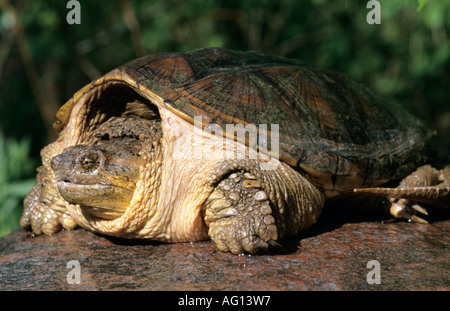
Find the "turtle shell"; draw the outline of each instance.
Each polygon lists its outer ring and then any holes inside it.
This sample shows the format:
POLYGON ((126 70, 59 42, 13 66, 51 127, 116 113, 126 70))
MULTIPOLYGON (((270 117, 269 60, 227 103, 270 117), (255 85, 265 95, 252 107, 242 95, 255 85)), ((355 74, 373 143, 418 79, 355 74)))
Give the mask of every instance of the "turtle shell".
MULTIPOLYGON (((163 107, 191 122, 195 116, 201 116, 204 123, 215 123, 225 128, 226 124, 279 125, 279 158, 308 176, 318 184, 333 183, 333 189, 340 183, 350 183, 350 187, 369 185, 376 181, 387 181, 405 176, 425 160, 424 150, 429 133, 420 122, 399 107, 392 106, 379 100, 364 86, 357 83, 344 74, 317 68, 300 61, 254 52, 245 52, 214 48, 208 48, 185 53, 169 53, 144 56, 118 68, 92 84, 100 87, 110 80, 121 81, 133 89, 153 93, 164 100, 163 107)), ((61 108, 59 119, 64 124, 69 108, 61 108)))

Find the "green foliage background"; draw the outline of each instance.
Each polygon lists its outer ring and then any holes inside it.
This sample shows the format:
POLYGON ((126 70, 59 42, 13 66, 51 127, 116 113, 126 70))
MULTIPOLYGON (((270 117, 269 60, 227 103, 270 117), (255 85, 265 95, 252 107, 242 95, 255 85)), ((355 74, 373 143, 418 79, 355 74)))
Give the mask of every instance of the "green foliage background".
POLYGON ((65 7, 68 1, 54 0, 0 0, 0 215, 0 236, 18 228, 18 221, 22 208, 22 200, 33 184, 35 169, 39 164, 39 150, 56 136, 51 127, 57 109, 81 87, 116 67, 143 54, 167 51, 183 51, 212 46, 244 50, 261 50, 288 57, 300 58, 317 66, 347 73, 356 80, 366 83, 382 97, 409 110, 438 132, 439 153, 437 159, 440 164, 449 162, 450 136, 450 0, 381 0, 381 24, 369 25, 366 20, 368 1, 294 0, 181 0, 116 1, 81 0, 81 25, 69 25, 65 19, 70 10, 65 7))

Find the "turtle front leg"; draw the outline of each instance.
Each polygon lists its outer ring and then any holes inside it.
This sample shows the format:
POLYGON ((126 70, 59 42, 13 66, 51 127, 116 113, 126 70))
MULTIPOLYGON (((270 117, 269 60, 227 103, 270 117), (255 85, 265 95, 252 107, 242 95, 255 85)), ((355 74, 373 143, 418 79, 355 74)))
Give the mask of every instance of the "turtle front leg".
POLYGON ((53 234, 63 229, 73 229, 78 225, 70 215, 66 207, 68 203, 60 196, 54 175, 49 165, 51 158, 59 151, 58 141, 45 147, 41 152, 42 162, 44 164, 37 169, 36 183, 24 201, 24 210, 20 220, 20 226, 26 230, 31 230, 35 235, 46 234, 53 234))
POLYGON ((208 234, 220 251, 229 251, 234 254, 247 253, 255 254, 267 251, 270 245, 275 246, 280 246, 276 241, 288 235, 294 234, 312 225, 318 217, 321 211, 324 199, 320 192, 298 173, 286 165, 280 163, 277 170, 261 171, 258 161, 246 160, 237 160, 220 163, 211 175, 210 184, 214 189, 203 207, 205 223, 209 228, 208 234))
POLYGON ((416 215, 420 213, 424 215, 428 215, 427 210, 420 204, 426 204, 448 209, 450 197, 449 195, 450 189, 450 164, 440 171, 428 165, 421 167, 403 179, 397 188, 368 188, 354 189, 355 192, 360 192, 369 193, 380 196, 386 196, 391 203, 390 212, 393 217, 399 219, 407 219, 405 220, 421 223, 427 223, 427 221, 416 215))
POLYGON ((24 201, 24 208, 22 216, 20 219, 20 226, 26 230, 31 230, 35 235, 44 234, 53 234, 63 229, 74 229, 77 225, 66 208, 67 202, 60 196, 54 175, 48 163, 55 152, 56 144, 54 143, 44 148, 41 152, 43 165, 37 169, 36 184, 32 189, 24 201))
POLYGON ((214 191, 210 196, 205 205, 205 222, 209 229, 209 235, 216 244, 219 250, 224 251, 229 251, 235 254, 247 252, 250 253, 257 253, 261 251, 267 250, 270 244, 274 244, 278 237, 277 229, 268 197, 267 193, 262 189, 261 184, 252 174, 242 171, 232 173, 217 184, 214 191))
POLYGON ((74 229, 77 225, 68 212, 66 208, 66 203, 60 196, 54 181, 51 177, 49 170, 43 166, 38 168, 37 180, 36 184, 32 189, 24 201, 24 210, 20 220, 20 226, 26 230, 31 230, 35 235, 46 234, 53 234, 63 229, 74 229))

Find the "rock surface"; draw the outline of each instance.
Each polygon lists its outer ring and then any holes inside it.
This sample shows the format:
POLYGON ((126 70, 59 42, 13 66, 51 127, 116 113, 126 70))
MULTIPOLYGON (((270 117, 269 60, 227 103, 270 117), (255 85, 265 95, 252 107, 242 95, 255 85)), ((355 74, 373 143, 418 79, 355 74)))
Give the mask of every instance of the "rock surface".
POLYGON ((161 244, 144 241, 130 241, 100 236, 81 229, 60 232, 54 235, 33 237, 27 232, 20 230, 0 239, 0 290, 223 290, 439 290, 450 290, 450 220, 445 219, 426 225, 401 222, 385 223, 378 221, 347 222, 333 221, 321 221, 306 234, 286 241, 287 250, 273 254, 257 256, 237 255, 218 252, 211 241, 177 244, 161 244), (79 262, 80 284, 69 284, 67 277, 72 281, 77 274, 71 260, 79 262), (375 281, 378 263, 380 284, 369 284, 367 278, 375 281), (367 264, 375 259, 374 265, 367 264))

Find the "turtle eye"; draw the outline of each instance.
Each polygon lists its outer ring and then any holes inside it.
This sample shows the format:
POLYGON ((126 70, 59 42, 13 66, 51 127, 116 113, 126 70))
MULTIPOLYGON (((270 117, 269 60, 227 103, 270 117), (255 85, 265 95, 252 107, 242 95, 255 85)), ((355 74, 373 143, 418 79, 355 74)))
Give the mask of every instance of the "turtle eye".
POLYGON ((79 159, 79 163, 82 169, 83 169, 87 171, 91 170, 97 167, 99 155, 95 153, 90 153, 88 154, 82 155, 79 159))

